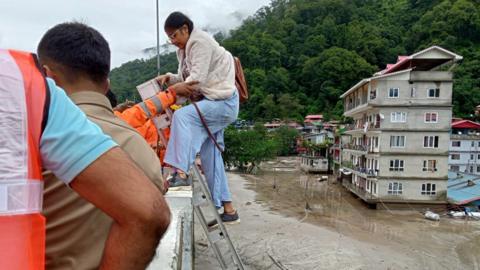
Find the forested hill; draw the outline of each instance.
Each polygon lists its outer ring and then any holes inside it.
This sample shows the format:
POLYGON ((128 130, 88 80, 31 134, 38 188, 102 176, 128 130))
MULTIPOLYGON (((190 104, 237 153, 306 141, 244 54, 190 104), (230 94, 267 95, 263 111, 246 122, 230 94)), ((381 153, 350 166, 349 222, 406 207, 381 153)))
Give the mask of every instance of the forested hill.
MULTIPOLYGON (((352 0, 348 1, 334 0, 273 0, 270 5, 261 9, 224 39, 217 35, 223 45, 242 60, 251 93, 251 99, 242 107, 241 116, 246 119, 267 120, 274 118, 299 118, 309 113, 323 113, 328 117, 337 118, 342 114, 343 106, 338 97, 358 81, 385 67, 387 63, 394 63, 398 55, 408 55, 432 45, 438 45, 463 56, 464 60, 455 70, 454 99, 454 115, 462 117, 468 116, 480 102, 480 2, 472 0, 352 0)), ((111 77, 113 90, 122 98, 132 97, 136 85, 155 75, 155 59, 145 61, 135 60, 113 70, 111 77)), ((175 71, 177 63, 174 53, 162 56, 163 70, 175 71)))

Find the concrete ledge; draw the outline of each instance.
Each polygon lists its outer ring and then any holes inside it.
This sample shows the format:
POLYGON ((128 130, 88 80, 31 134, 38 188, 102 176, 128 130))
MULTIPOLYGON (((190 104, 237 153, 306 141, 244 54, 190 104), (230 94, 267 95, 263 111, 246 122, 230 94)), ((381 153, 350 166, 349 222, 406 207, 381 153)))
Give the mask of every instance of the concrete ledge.
POLYGON ((193 247, 194 242, 193 235, 193 219, 192 196, 192 190, 186 191, 170 191, 164 196, 171 210, 171 224, 156 250, 156 255, 147 269, 152 270, 175 269, 189 270, 193 269, 193 247))

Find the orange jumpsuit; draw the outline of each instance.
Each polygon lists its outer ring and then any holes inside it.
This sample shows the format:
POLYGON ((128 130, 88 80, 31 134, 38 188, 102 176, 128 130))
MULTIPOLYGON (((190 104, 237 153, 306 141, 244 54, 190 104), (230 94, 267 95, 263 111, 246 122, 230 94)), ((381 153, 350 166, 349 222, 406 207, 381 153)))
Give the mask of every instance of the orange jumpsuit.
MULTIPOLYGON (((163 166, 163 159, 165 152, 166 145, 162 145, 156 128, 151 118, 157 115, 164 113, 165 109, 174 104, 176 99, 176 95, 174 91, 168 90, 166 91, 160 92, 156 95, 122 112, 114 111, 115 115, 125 121, 139 132, 151 146, 155 148, 160 161, 163 166)), ((168 140, 170 133, 169 127, 164 130, 164 137, 168 140)))

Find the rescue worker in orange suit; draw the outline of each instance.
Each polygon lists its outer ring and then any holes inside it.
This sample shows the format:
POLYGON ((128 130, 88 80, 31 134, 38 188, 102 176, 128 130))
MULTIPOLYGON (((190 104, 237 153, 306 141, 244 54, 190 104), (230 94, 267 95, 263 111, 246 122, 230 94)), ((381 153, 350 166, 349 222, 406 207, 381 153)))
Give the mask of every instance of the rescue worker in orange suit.
MULTIPOLYGON (((195 90, 197 87, 198 82, 192 81, 193 82, 175 84, 171 86, 165 91, 160 92, 154 96, 142 102, 137 104, 130 108, 114 110, 115 115, 125 121, 138 131, 156 151, 163 166, 163 159, 165 152, 165 146, 161 144, 157 130, 151 118, 157 115, 164 113, 165 109, 175 104, 177 92, 184 93, 184 92, 189 93, 195 90)), ((168 128, 163 129, 164 137, 168 140, 170 133, 168 128)))
POLYGON ((6 101, 0 108, 0 171, 0 269, 41 270, 45 269, 45 219, 41 214, 43 182, 42 177, 42 169, 49 169, 80 195, 101 209, 114 219, 104 251, 100 269, 145 269, 153 257, 160 239, 168 227, 170 220, 169 209, 161 193, 120 148, 81 112, 68 98, 63 90, 57 86, 53 80, 44 77, 35 55, 28 53, 10 50, 0 50, 0 99, 6 101))

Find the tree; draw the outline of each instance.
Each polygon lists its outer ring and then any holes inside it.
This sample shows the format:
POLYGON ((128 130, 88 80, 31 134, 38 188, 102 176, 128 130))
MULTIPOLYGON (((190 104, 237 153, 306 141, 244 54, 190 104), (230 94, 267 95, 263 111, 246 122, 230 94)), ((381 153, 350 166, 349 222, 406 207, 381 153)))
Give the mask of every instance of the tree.
POLYGON ((225 164, 230 167, 237 167, 242 171, 250 173, 257 169, 261 162, 275 157, 278 147, 277 141, 267 135, 266 129, 262 125, 258 124, 254 129, 248 130, 239 130, 229 126, 225 131, 225 142, 226 148, 223 156, 225 164))
POLYGON ((288 127, 289 126, 281 126, 281 127, 274 131, 273 133, 273 137, 277 142, 278 146, 278 150, 277 155, 282 156, 286 156, 291 155, 296 153, 296 146, 297 138, 299 135, 298 131, 296 129, 288 127))

